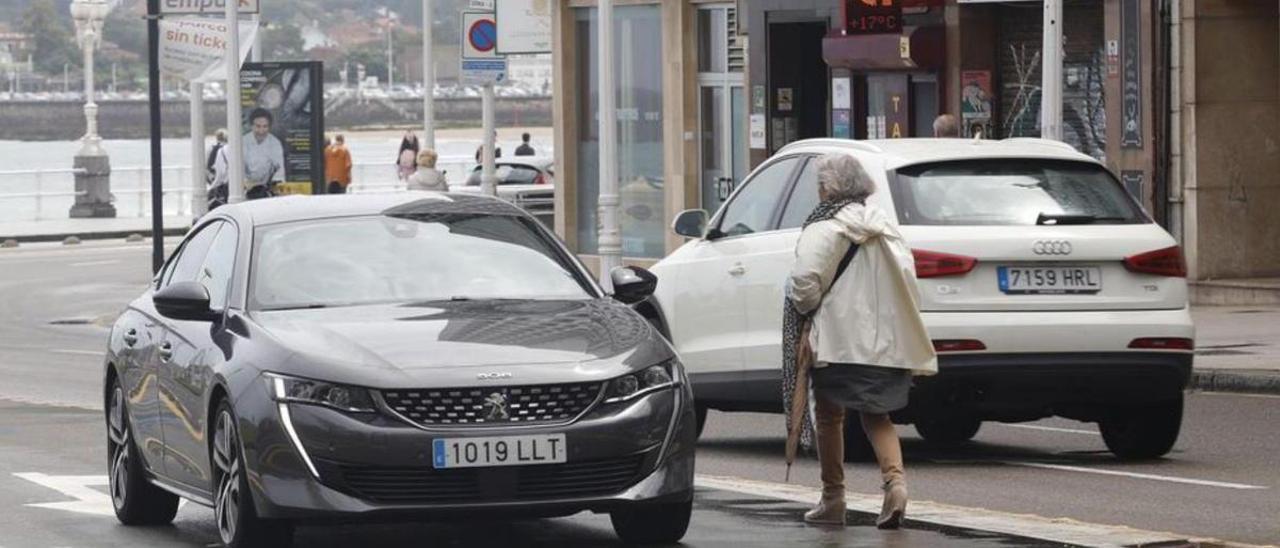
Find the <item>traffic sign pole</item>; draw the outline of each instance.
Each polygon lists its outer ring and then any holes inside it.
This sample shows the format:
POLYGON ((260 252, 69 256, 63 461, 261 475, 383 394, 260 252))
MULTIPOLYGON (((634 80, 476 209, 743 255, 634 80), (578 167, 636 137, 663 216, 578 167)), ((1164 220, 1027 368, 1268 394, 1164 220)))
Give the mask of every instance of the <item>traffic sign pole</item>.
POLYGON ((426 148, 435 149, 435 138, 434 93, 435 79, 433 45, 433 12, 434 0, 422 0, 423 8, 423 77, 424 139, 426 148))
POLYGON ((240 96, 239 19, 236 0, 226 0, 225 18, 228 29, 227 44, 225 57, 226 73, 225 93, 228 140, 228 203, 237 203, 244 200, 243 179, 244 175, 242 139, 242 121, 240 96))
POLYGON ((494 117, 494 86, 491 82, 483 85, 482 106, 482 123, 484 135, 482 158, 482 166, 481 189, 484 194, 496 196, 495 139, 496 130, 494 117))

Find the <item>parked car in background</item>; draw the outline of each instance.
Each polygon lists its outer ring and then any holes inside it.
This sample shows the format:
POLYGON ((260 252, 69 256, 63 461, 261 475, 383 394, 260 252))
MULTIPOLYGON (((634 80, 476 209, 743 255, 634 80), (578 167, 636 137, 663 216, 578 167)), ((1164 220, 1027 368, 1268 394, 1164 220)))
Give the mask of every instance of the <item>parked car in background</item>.
MULTIPOLYGON (((554 166, 554 158, 526 156, 524 157, 500 158, 495 160, 495 175, 497 179, 497 196, 522 208, 551 228, 554 222, 554 195, 555 189, 554 166)), ((479 193, 481 186, 481 166, 475 166, 463 185, 450 186, 451 191, 466 193, 479 193)))
POLYGON ((615 268, 611 297, 552 233, 511 205, 490 197, 414 192, 332 196, 292 196, 227 205, 199 220, 146 289, 116 320, 110 331, 103 377, 109 492, 116 515, 125 525, 162 525, 174 519, 180 497, 214 508, 219 539, 227 546, 289 546, 295 524, 481 516, 553 517, 588 511, 608 513, 618 535, 628 543, 672 543, 684 536, 692 510, 695 432, 692 396, 682 365, 667 341, 628 306, 651 295, 656 279, 641 268, 615 268))
MULTIPOLYGON (((1062 143, 1035 139, 984 140, 916 139, 861 141, 824 139, 791 143, 752 172, 712 218, 703 210, 684 211, 675 221, 674 231, 692 239, 651 269, 661 280, 654 298, 639 307, 670 339, 686 362, 703 421, 706 409, 781 412, 780 368, 783 291, 803 222, 817 204, 816 157, 830 153, 856 156, 878 187, 868 202, 894 215, 915 256, 923 316, 939 355, 940 374, 916 379, 908 408, 892 415, 898 423, 913 423, 926 440, 952 444, 973 438, 984 421, 1021 422, 1056 416, 1097 423, 1108 449, 1121 458, 1152 458, 1170 451, 1179 433, 1194 347, 1183 256, 1174 238, 1151 219, 1101 163, 1062 143)), ((848 453, 865 455, 868 449, 858 421, 846 421, 848 453)))

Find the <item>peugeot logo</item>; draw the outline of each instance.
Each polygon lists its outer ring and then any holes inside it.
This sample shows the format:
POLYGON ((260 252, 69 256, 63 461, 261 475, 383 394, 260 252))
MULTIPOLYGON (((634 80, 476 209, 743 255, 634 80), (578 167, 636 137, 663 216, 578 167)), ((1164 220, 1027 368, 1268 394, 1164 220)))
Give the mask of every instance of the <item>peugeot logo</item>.
POLYGON ((483 403, 484 421, 499 421, 508 420, 510 417, 508 410, 508 401, 506 395, 496 392, 488 395, 483 403))
POLYGON ((1038 255, 1068 255, 1072 253, 1073 248, 1070 242, 1063 240, 1040 240, 1033 243, 1033 252, 1038 255))
POLYGON ((507 379, 512 378, 512 374, 508 372, 488 372, 477 374, 477 380, 492 380, 507 379))

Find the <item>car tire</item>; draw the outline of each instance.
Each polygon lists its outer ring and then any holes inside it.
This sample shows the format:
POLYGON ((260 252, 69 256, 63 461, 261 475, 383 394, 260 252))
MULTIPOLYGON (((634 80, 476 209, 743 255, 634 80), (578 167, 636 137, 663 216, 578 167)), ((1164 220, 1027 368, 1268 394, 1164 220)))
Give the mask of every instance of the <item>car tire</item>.
POLYGON ((1175 398, 1141 407, 1117 408, 1108 413, 1099 423, 1100 432, 1108 449, 1119 458, 1125 460, 1142 460, 1158 458, 1168 453, 1173 447, 1179 435, 1183 416, 1184 400, 1181 394, 1175 398))
POLYGON ((847 409, 844 425, 844 457, 846 462, 866 462, 875 460, 874 450, 862 426, 858 412, 847 409))
POLYGON ((696 435, 699 439, 702 436, 706 423, 708 412, 708 408, 701 406, 695 406, 696 430, 696 435))
POLYGON ((612 511, 610 516, 615 532, 622 541, 628 544, 668 544, 675 543, 682 539, 687 532, 692 512, 692 501, 685 502, 652 504, 612 511))
POLYGON ((109 492, 115 514, 119 522, 125 525, 163 525, 172 522, 177 512, 179 500, 177 496, 151 484, 132 435, 127 410, 127 400, 124 395, 124 391, 117 379, 112 379, 106 413, 109 492))
POLYGON ((214 432, 210 450, 210 455, 213 471, 215 501, 215 521, 221 541, 229 548, 270 548, 291 546, 294 529, 291 522, 279 520, 266 520, 257 516, 244 465, 244 457, 234 413, 230 405, 223 400, 214 416, 214 432))
POLYGON ((914 424, 917 431, 926 441, 936 445, 948 446, 961 444, 971 440, 981 428, 982 421, 974 418, 960 415, 930 418, 918 421, 914 424))

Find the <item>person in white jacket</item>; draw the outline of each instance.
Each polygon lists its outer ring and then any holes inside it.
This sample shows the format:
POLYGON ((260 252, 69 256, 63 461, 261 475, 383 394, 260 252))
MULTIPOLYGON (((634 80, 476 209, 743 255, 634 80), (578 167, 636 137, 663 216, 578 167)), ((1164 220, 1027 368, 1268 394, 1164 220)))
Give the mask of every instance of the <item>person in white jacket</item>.
POLYGON ((448 192, 449 186, 443 173, 436 169, 438 154, 433 149, 423 149, 417 156, 417 170, 407 178, 407 190, 414 190, 448 192))
POLYGON ((905 512, 907 494, 900 442, 888 414, 907 406, 912 374, 927 375, 937 372, 936 355, 920 315, 913 257, 897 228, 884 210, 864 204, 876 186, 853 155, 829 153, 818 160, 817 169, 820 203, 806 223, 796 247, 796 261, 787 283, 787 295, 800 329, 788 337, 806 337, 813 358, 812 381, 817 442, 823 488, 821 502, 804 517, 809 523, 844 524, 845 514, 843 458, 846 409, 856 410, 875 453, 881 471, 885 500, 876 526, 888 529, 899 528, 905 512))

